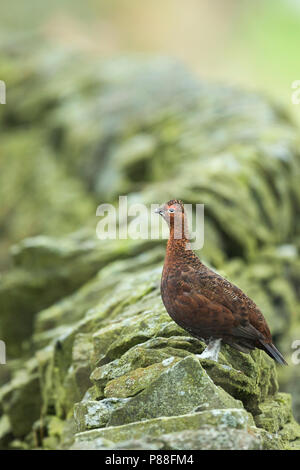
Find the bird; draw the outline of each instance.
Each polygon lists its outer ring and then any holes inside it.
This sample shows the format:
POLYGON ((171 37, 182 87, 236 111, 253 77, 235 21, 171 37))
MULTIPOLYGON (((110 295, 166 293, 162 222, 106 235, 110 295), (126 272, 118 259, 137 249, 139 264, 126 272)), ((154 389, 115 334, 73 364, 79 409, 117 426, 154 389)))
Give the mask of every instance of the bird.
POLYGON ((168 314, 176 323, 190 334, 206 343, 206 347, 202 353, 197 356, 203 359, 210 359, 217 362, 221 343, 227 344, 233 348, 244 353, 249 353, 256 348, 263 350, 280 365, 288 365, 283 356, 275 346, 267 323, 262 313, 256 304, 238 287, 205 265, 191 248, 189 237, 187 220, 182 200, 172 199, 155 210, 167 223, 169 227, 169 236, 161 280, 161 297, 168 314))

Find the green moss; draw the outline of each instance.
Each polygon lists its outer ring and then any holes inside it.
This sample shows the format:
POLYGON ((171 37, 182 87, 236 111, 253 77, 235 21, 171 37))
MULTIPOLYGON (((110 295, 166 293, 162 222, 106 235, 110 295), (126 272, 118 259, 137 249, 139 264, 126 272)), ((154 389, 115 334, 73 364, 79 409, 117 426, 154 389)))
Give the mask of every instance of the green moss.
MULTIPOLYGON (((0 266, 8 266, 9 245, 16 242, 11 251, 13 267, 0 277, 0 338, 6 341, 9 363, 1 376, 0 445, 18 448, 70 448, 75 431, 73 416, 74 404, 78 429, 102 428, 79 435, 77 444, 94 448, 120 447, 189 448, 189 440, 198 448, 298 448, 299 429, 292 416, 288 395, 279 394, 275 365, 261 350, 245 355, 226 346, 222 347, 219 365, 193 356, 203 350, 203 343, 190 337, 169 318, 160 299, 159 286, 166 243, 156 240, 96 240, 95 208, 102 201, 116 203, 119 194, 128 194, 129 202, 158 203, 176 197, 193 204, 205 203, 205 245, 198 252, 202 259, 238 285, 260 306, 281 351, 290 354, 292 339, 297 337, 300 265, 297 257, 299 224, 294 208, 300 204, 298 134, 289 122, 261 96, 232 88, 200 83, 182 66, 171 60, 152 58, 122 58, 95 62, 64 50, 58 52, 47 46, 47 53, 25 55, 25 50, 15 48, 1 54, 2 78, 10 84, 10 99, 6 106, 1 108, 0 220, 3 231, 0 246, 0 266), (65 235, 83 225, 87 228, 65 235), (55 80, 48 80, 50 68, 55 80)), ((298 408, 299 383, 296 366, 280 372, 281 390, 294 390, 296 413, 298 408)))
POLYGON ((112 397, 123 398, 133 396, 135 395, 144 389, 152 382, 159 377, 165 371, 168 364, 172 363, 172 364, 176 363, 180 359, 175 359, 174 357, 170 357, 161 363, 157 363, 149 366, 145 368, 139 368, 107 383, 104 392, 104 397, 112 397))
POLYGON ((264 398, 277 392, 278 386, 274 362, 263 352, 259 350, 255 350, 251 355, 237 352, 226 346, 222 352, 224 355, 224 364, 220 363, 216 363, 212 361, 203 361, 208 373, 215 383, 223 388, 234 397, 242 401, 246 409, 255 413, 258 409, 259 404, 264 398))
POLYGON ((252 433, 248 430, 230 428, 223 425, 215 426, 204 425, 199 430, 188 430, 167 434, 155 439, 148 438, 148 439, 144 448, 147 449, 147 445, 151 445, 151 442, 161 443, 161 448, 175 450, 237 450, 262 450, 262 442, 261 437, 252 433))
POLYGON ((3 387, 1 391, 1 401, 5 415, 7 416, 11 427, 11 432, 14 436, 22 438, 31 431, 34 421, 40 417, 42 403, 41 402, 40 386, 39 377, 37 373, 24 370, 19 372, 11 383, 3 387))
POLYGON ((78 432, 83 431, 95 428, 105 427, 108 422, 113 410, 118 408, 124 405, 128 401, 125 399, 110 398, 100 401, 84 400, 81 402, 76 404, 74 408, 74 416, 78 432))
POLYGON ((281 429, 287 422, 291 421, 292 417, 291 400, 291 395, 280 393, 275 395, 260 403, 259 406, 260 413, 254 417, 257 426, 265 429, 270 432, 275 433, 281 429))
POLYGON ((95 384, 99 392, 103 394, 106 384, 112 380, 125 375, 139 368, 146 368, 154 364, 157 368, 157 364, 172 357, 176 358, 182 358, 190 355, 190 352, 199 352, 202 344, 197 340, 190 337, 174 337, 166 338, 156 337, 132 347, 119 358, 95 369, 91 375, 91 379, 95 384))
MULTIPOLYGON (((165 360, 166 370, 162 372, 160 376, 152 381, 145 389, 131 399, 125 406, 113 411, 109 420, 108 425, 118 425, 163 416, 175 416, 180 414, 189 413, 197 409, 222 408, 237 408, 242 406, 241 403, 236 401, 221 389, 216 387, 201 366, 196 358, 189 356, 177 362, 169 359, 165 360)), ((148 374, 151 373, 148 368, 148 374)))
POLYGON ((138 439, 145 436, 158 437, 165 434, 182 431, 187 429, 196 430, 200 428, 204 425, 224 425, 231 428, 242 429, 246 429, 249 421, 249 416, 245 410, 239 409, 224 409, 220 410, 213 410, 198 412, 181 416, 163 417, 136 422, 120 426, 114 426, 78 433, 75 440, 79 443, 81 440, 88 441, 101 437, 115 442, 119 442, 128 439, 138 439))
POLYGON ((12 438, 13 434, 12 435, 12 430, 9 419, 7 415, 5 415, 0 418, 0 449, 7 449, 8 445, 12 438))

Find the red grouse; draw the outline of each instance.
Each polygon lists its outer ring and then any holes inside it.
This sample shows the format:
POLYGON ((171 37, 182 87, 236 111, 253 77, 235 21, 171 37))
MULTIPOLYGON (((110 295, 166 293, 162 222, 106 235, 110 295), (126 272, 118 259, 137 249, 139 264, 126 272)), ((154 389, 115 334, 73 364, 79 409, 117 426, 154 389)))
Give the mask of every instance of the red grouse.
POLYGON ((273 344, 271 333, 264 317, 255 303, 237 287, 204 265, 191 249, 187 232, 187 222, 183 204, 180 200, 172 200, 156 210, 162 216, 169 226, 170 232, 161 282, 161 293, 163 302, 170 317, 180 326, 193 336, 206 341, 207 347, 199 357, 218 360, 221 341, 240 351, 247 353, 256 348, 261 349, 280 364, 287 364, 282 355, 273 344))

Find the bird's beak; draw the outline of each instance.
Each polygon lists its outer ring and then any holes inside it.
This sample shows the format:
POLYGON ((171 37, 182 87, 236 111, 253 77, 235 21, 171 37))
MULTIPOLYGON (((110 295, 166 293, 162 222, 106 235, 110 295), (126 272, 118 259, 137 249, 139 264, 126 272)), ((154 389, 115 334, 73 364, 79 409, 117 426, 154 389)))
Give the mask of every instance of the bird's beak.
POLYGON ((163 208, 161 207, 155 209, 155 213, 160 214, 160 216, 163 212, 163 208))

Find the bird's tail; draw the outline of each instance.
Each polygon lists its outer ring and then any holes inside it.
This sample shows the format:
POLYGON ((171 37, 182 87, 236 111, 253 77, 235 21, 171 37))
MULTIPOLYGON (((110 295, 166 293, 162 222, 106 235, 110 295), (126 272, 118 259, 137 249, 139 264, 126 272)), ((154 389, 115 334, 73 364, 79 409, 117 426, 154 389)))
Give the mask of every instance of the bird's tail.
POLYGON ((263 341, 260 341, 268 355, 274 359, 277 362, 282 365, 288 365, 283 356, 273 343, 267 343, 263 341))

